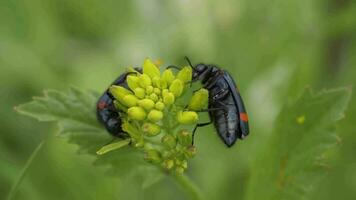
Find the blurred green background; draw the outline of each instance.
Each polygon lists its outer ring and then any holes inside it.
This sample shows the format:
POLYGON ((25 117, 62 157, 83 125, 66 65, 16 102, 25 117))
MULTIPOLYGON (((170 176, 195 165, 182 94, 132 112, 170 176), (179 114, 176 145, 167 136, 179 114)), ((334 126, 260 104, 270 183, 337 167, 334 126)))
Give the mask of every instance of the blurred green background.
MULTIPOLYGON (((203 128, 197 133, 196 142, 199 154, 192 162, 188 174, 211 199, 243 199, 250 174, 251 155, 272 130, 274 118, 284 104, 299 95, 308 84, 317 90, 356 84, 356 2, 351 0, 244 0, 196 1, 180 0, 174 1, 142 0, 124 1, 102 0, 0 0, 0 131, 0 199, 5 198, 31 153, 41 141, 45 140, 44 146, 36 157, 18 191, 15 199, 128 199, 125 194, 141 199, 181 199, 185 197, 180 189, 168 178, 143 191, 130 181, 108 176, 102 168, 92 166, 92 158, 75 154, 76 147, 55 137, 56 126, 52 124, 43 124, 15 113, 12 107, 30 100, 33 95, 41 95, 43 89, 51 88, 65 90, 72 85, 82 88, 103 91, 128 65, 139 66, 145 57, 162 60, 164 65, 174 64, 181 65, 186 64, 182 57, 189 56, 193 63, 214 63, 230 71, 237 80, 251 118, 251 135, 243 142, 238 142, 232 149, 228 149, 217 139, 212 127, 203 128)), ((342 138, 342 145, 326 178, 313 191, 312 198, 317 199, 356 199, 356 130, 354 124, 356 117, 356 104, 351 103, 345 118, 338 127, 338 132, 342 138)))

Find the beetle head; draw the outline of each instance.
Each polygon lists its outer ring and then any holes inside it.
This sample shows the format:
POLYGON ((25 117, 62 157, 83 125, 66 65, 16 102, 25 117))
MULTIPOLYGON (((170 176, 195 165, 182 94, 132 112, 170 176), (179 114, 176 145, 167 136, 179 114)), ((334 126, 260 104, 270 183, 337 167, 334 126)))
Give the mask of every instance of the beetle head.
POLYGON ((200 80, 204 80, 209 76, 209 72, 211 68, 210 66, 203 64, 198 64, 194 66, 191 63, 190 59, 186 56, 185 57, 185 58, 188 63, 192 69, 193 70, 192 77, 192 81, 194 82, 200 80))
POLYGON ((208 72, 209 67, 207 65, 203 64, 199 64, 194 67, 193 68, 193 78, 192 76, 193 81, 201 80, 205 78, 205 77, 208 72))

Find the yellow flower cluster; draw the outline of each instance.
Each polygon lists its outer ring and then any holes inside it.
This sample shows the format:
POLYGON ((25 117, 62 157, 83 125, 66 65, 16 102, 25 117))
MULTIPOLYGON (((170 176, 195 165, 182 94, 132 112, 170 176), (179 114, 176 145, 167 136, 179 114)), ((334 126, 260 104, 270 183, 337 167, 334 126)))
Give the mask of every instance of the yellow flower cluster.
POLYGON ((112 85, 109 90, 115 99, 115 106, 120 110, 125 112, 122 128, 131 136, 133 146, 144 149, 146 160, 156 164, 159 164, 167 170, 174 170, 181 173, 187 168, 187 159, 193 157, 196 151, 192 144, 192 136, 190 132, 186 130, 175 131, 176 128, 182 125, 195 125, 199 119, 199 115, 196 111, 200 110, 206 106, 208 101, 208 90, 201 89, 194 93, 188 103, 182 102, 178 105, 177 101, 188 91, 192 77, 192 67, 184 67, 175 75, 171 69, 166 69, 161 73, 159 68, 150 60, 146 59, 143 64, 142 71, 131 69, 127 77, 127 88, 120 86, 112 85))

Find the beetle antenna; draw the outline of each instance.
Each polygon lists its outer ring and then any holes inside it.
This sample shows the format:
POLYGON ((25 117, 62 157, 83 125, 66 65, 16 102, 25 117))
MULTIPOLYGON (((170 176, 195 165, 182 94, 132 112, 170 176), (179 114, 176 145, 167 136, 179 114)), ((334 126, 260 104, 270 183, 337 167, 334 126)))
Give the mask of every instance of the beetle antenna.
POLYGON ((195 70, 195 68, 191 63, 190 59, 186 56, 184 57, 185 59, 193 70, 194 72, 195 70))

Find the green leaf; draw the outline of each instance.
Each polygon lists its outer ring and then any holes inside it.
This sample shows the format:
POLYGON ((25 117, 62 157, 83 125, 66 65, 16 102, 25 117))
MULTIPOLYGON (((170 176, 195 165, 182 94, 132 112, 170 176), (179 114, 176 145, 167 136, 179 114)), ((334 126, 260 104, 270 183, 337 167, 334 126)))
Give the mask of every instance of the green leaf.
POLYGON ((59 129, 59 136, 66 138, 69 143, 79 145, 78 153, 82 153, 89 154, 95 157, 94 165, 103 166, 108 166, 108 172, 112 175, 117 175, 121 177, 136 176, 142 176, 141 186, 148 187, 147 183, 154 182, 150 181, 151 177, 147 176, 147 172, 154 173, 161 178, 162 172, 152 165, 145 162, 141 153, 134 149, 123 144, 128 144, 126 139, 115 144, 103 146, 113 139, 96 120, 96 103, 100 94, 89 91, 81 91, 72 87, 67 93, 51 90, 45 91, 43 97, 34 97, 32 101, 14 108, 20 113, 34 118, 44 122, 54 122, 58 123, 59 129), (119 150, 98 156, 96 153, 99 149, 101 152, 111 150, 113 146, 118 147, 117 144, 121 147, 119 150))
POLYGON ((116 142, 111 143, 105 146, 104 146, 96 152, 98 155, 102 155, 114 150, 121 148, 129 144, 131 139, 127 139, 125 140, 120 140, 116 142))
POLYGON ((335 131, 335 123, 342 118, 350 98, 351 89, 344 88, 322 92, 315 95, 312 91, 308 90, 295 102, 284 107, 276 121, 275 129, 269 140, 261 153, 257 156, 256 161, 251 169, 252 175, 247 193, 247 199, 287 199, 291 200, 296 199, 309 199, 308 194, 316 185, 327 171, 329 167, 328 162, 332 152, 338 144, 340 140, 335 131))

